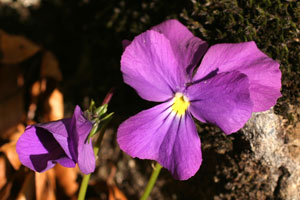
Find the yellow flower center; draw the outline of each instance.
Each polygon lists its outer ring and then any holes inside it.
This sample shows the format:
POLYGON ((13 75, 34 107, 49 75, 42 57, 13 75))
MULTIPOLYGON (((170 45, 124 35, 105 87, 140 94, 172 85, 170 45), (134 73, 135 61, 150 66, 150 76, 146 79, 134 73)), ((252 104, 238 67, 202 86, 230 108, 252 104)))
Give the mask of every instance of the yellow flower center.
POLYGON ((186 97, 184 95, 180 93, 176 93, 174 99, 173 97, 173 102, 174 102, 172 106, 172 110, 178 115, 180 116, 184 114, 188 107, 189 107, 190 103, 186 97))

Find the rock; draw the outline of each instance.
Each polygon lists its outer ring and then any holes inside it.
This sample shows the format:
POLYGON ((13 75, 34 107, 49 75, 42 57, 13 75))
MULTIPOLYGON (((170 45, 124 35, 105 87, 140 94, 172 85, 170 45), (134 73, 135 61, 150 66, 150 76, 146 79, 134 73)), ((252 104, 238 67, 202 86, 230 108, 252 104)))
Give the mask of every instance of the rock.
POLYGON ((248 122, 243 130, 246 140, 248 140, 250 144, 254 159, 261 162, 261 164, 269 168, 269 186, 273 193, 273 198, 277 199, 294 200, 300 199, 300 152, 300 122, 294 127, 284 125, 288 122, 280 116, 275 114, 273 108, 267 111, 253 114, 251 119, 248 122))

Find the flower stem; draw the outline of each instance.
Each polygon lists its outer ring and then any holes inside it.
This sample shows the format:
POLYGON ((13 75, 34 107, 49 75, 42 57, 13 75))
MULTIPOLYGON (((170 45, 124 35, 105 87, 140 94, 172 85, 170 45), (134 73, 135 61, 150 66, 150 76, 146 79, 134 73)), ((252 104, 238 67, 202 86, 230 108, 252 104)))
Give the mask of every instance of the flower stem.
POLYGON ((86 176, 85 174, 81 183, 80 189, 78 197, 78 200, 84 200, 85 198, 86 193, 88 185, 88 184, 91 174, 87 174, 86 176))
MULTIPOLYGON (((103 124, 101 128, 100 127, 100 132, 96 141, 95 145, 93 147, 94 152, 96 159, 99 152, 101 143, 106 129, 108 124, 112 118, 110 116, 110 118, 106 120, 103 124)), ((79 191, 78 200, 84 200, 85 198, 86 193, 88 185, 88 184, 91 174, 87 174, 86 176, 85 174, 81 183, 80 189, 79 191)), ((93 130, 91 131, 95 130, 95 132, 99 131, 99 130, 95 129, 91 129, 93 130)))
MULTIPOLYGON (((93 147, 95 157, 97 158, 98 152, 99 154, 100 147, 106 128, 108 124, 112 118, 113 113, 111 113, 103 117, 102 120, 104 121, 100 129, 99 124, 100 122, 95 122, 88 137, 86 142, 90 142, 90 137, 94 136, 99 130, 100 132, 100 133, 93 147)), ((85 198, 86 193, 88 185, 88 184, 91 174, 85 174, 81 183, 80 189, 79 191, 78 200, 84 200, 85 198)), ((97 109, 103 108, 101 109, 107 109, 108 103, 109 103, 112 97, 114 92, 114 88, 112 88, 108 93, 104 99, 102 103, 102 106, 97 109), (106 103, 106 107, 105 105, 106 103)), ((98 113, 97 117, 99 117, 99 118, 106 113, 107 110, 105 110, 100 114, 98 113)), ((94 101, 92 101, 90 107, 89 111, 90 109, 92 112, 92 107, 95 105, 94 101)))
POLYGON ((146 200, 149 196, 152 190, 154 185, 161 170, 162 166, 158 163, 156 163, 155 167, 152 173, 149 181, 144 192, 144 193, 140 199, 141 200, 146 200))

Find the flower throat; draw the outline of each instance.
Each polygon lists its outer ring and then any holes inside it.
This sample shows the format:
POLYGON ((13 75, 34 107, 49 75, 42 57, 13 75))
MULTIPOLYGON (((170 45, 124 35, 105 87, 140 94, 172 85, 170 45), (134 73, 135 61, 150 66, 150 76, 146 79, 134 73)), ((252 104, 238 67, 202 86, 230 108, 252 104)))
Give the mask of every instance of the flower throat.
POLYGON ((190 103, 186 97, 182 94, 180 93, 176 93, 174 99, 173 97, 174 102, 172 106, 172 110, 179 116, 183 115, 187 109, 189 107, 190 103))

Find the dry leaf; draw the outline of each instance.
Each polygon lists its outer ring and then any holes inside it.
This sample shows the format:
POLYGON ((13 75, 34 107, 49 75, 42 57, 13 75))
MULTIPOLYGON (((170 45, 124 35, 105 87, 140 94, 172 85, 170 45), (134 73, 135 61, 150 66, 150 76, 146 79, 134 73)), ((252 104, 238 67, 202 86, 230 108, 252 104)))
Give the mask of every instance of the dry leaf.
POLYGON ((37 104, 39 99, 40 94, 46 90, 46 80, 37 80, 32 84, 30 92, 31 94, 30 105, 28 107, 27 116, 27 120, 33 120, 35 116, 37 108, 37 104))
POLYGON ((47 171, 42 173, 35 172, 35 182, 36 196, 36 200, 54 200, 56 199, 55 195, 56 185, 55 177, 55 173, 54 169, 51 169, 47 171))
POLYGON ((22 118, 24 114, 24 109, 23 92, 21 87, 18 78, 21 72, 17 66, 10 66, 4 65, 0 67, 0 114, 1 112, 0 119, 0 134, 2 138, 3 132, 19 123, 22 118))
POLYGON ((47 89, 47 80, 45 79, 41 79, 43 80, 38 80, 36 81, 32 84, 30 92, 31 94, 30 104, 28 108, 27 116, 27 120, 33 120, 36 114, 37 106, 40 100, 45 98, 41 98, 41 96, 45 95, 45 93, 47 89))
POLYGON ((31 87, 31 94, 33 97, 37 97, 38 96, 43 92, 45 92, 46 88, 46 81, 44 78, 43 80, 34 82, 32 86, 31 87))
POLYGON ((113 185, 112 185, 108 187, 109 194, 108 199, 111 200, 127 200, 127 199, 123 193, 119 190, 117 186, 113 185))
POLYGON ((35 183, 36 195, 36 199, 38 200, 42 200, 42 197, 46 186, 46 182, 47 176, 46 178, 46 173, 39 173, 35 172, 35 183))
POLYGON ((37 106, 41 104, 44 105, 43 110, 44 118, 43 122, 54 121, 63 118, 64 114, 63 94, 56 88, 51 85, 51 80, 49 84, 46 79, 41 79, 43 80, 37 81, 32 85, 31 90, 31 102, 29 106, 27 116, 28 120, 33 120, 36 114, 37 106), (43 101, 41 102, 38 101, 43 101))
POLYGON ((16 151, 16 141, 12 141, 10 142, 5 144, 0 147, 0 151, 4 153, 15 170, 19 170, 19 169, 21 165, 21 163, 18 157, 18 155, 16 151))
POLYGON ((0 63, 7 64, 16 64, 21 62, 31 57, 38 52, 41 48, 37 45, 22 36, 12 35, 8 34, 1 30, 0 31, 0 51, 2 55, 0 59, 0 63))
POLYGON ((34 190, 35 192, 34 183, 34 173, 32 172, 26 175, 25 181, 24 181, 20 191, 16 199, 17 200, 31 200, 35 199, 34 190))
POLYGON ((108 199, 111 200, 127 200, 127 198, 125 196, 118 188, 115 184, 114 181, 114 179, 117 169, 113 164, 111 167, 111 170, 106 182, 107 182, 108 190, 108 199))
POLYGON ((116 173, 116 168, 113 164, 111 167, 111 170, 106 181, 106 182, 103 183, 102 181, 95 181, 91 180, 89 184, 90 185, 99 193, 99 195, 104 193, 107 194, 108 198, 106 199, 111 200, 127 200, 126 196, 123 194, 115 184, 114 179, 114 177, 116 173))
POLYGON ((59 120, 57 119, 62 119, 64 116, 64 108, 63 99, 63 95, 58 89, 54 89, 54 90, 50 96, 48 102, 50 109, 48 116, 48 120, 50 121, 59 120))
POLYGON ((20 122, 24 113, 23 112, 23 97, 22 93, 17 93, 11 98, 5 100, 7 101, 2 101, 0 107, 0 114, 1 112, 0 119, 0 134, 2 135, 5 129, 6 130, 8 129, 6 128, 12 127, 14 126, 20 122))
POLYGON ((17 141, 22 134, 23 134, 25 130, 25 126, 24 125, 20 123, 20 124, 17 125, 14 130, 14 133, 9 135, 9 140, 12 141, 17 141))
POLYGON ((0 163, 0 180, 1 184, 4 184, 5 179, 6 180, 6 184, 1 186, 0 189, 0 198, 1 200, 10 199, 16 199, 17 193, 20 189, 14 189, 12 192, 12 187, 17 185, 21 185, 24 181, 25 177, 25 172, 26 171, 22 170, 15 171, 11 165, 10 164, 6 157, 2 154, 0 157, 1 162, 0 163))
POLYGON ((57 81, 61 81, 62 80, 62 76, 61 72, 59 68, 59 64, 55 56, 49 51, 45 51, 43 54, 41 68, 41 77, 50 78, 52 78, 57 81))
POLYGON ((11 141, 17 141, 20 136, 24 131, 25 130, 25 126, 22 124, 20 123, 8 129, 4 132, 2 132, 2 135, 1 135, 3 139, 11 141))
POLYGON ((17 170, 20 168, 21 164, 19 160, 18 156, 16 152, 16 143, 19 138, 22 134, 24 132, 25 128, 23 124, 18 124, 17 126, 10 129, 4 133, 5 136, 9 138, 10 142, 5 144, 0 147, 0 151, 4 153, 12 166, 13 166, 14 169, 17 170))
POLYGON ((75 195, 79 187, 79 186, 76 180, 77 179, 78 169, 77 167, 73 168, 67 168, 60 165, 56 165, 54 169, 55 169, 56 173, 56 176, 60 185, 63 189, 65 193, 68 197, 71 197, 75 195))
POLYGON ((4 185, 5 185, 7 181, 6 170, 6 161, 4 157, 2 156, 0 156, 0 191, 4 185))
POLYGON ((5 187, 0 190, 0 198, 1 200, 5 200, 9 199, 10 194, 13 183, 13 181, 9 181, 5 186, 5 187))

